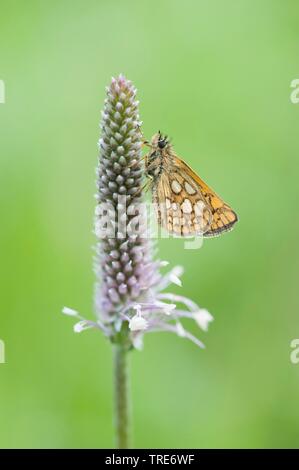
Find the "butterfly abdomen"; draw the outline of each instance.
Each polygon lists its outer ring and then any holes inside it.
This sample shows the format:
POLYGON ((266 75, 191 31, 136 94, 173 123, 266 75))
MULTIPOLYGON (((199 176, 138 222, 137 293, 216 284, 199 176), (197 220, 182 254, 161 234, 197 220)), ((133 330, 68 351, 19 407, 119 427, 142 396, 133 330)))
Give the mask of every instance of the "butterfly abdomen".
POLYGON ((161 175, 162 171, 162 156, 161 152, 155 151, 150 154, 146 160, 145 167, 146 174, 154 179, 158 178, 161 175))

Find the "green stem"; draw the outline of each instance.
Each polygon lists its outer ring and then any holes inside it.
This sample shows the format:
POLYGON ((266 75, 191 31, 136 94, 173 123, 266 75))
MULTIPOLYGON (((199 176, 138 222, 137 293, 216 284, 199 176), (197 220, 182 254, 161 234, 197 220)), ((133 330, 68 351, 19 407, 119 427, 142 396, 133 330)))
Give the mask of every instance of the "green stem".
POLYGON ((128 372, 128 348, 121 342, 114 344, 114 385, 115 417, 116 439, 116 448, 123 449, 129 448, 130 432, 130 402, 129 395, 128 372))

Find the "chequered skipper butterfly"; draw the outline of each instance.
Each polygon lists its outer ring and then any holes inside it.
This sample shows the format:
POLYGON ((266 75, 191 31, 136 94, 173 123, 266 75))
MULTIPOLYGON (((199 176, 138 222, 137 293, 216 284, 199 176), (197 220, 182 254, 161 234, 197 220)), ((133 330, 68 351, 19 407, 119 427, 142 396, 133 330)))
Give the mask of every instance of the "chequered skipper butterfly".
POLYGON ((150 180, 149 184, 152 190, 154 204, 156 208, 158 223, 171 234, 184 237, 197 236, 212 237, 231 230, 238 219, 236 213, 208 186, 199 177, 184 161, 177 156, 167 138, 159 132, 152 137, 151 143, 143 142, 151 148, 145 158, 145 171, 150 180))

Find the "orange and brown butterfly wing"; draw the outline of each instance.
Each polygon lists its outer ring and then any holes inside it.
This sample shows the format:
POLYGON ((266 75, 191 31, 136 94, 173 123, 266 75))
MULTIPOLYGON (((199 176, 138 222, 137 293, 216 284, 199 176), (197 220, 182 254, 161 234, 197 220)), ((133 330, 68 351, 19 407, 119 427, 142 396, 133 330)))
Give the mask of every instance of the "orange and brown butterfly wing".
POLYGON ((157 208, 159 224, 170 233, 177 236, 184 237, 198 235, 202 235, 209 228, 212 217, 210 209, 206 204, 201 194, 197 189, 194 183, 187 183, 191 186, 185 185, 186 181, 182 174, 173 171, 169 174, 163 171, 157 183, 153 188, 153 198, 157 208), (186 186, 192 194, 186 193, 186 186))
POLYGON ((223 201, 184 161, 180 161, 180 165, 182 165, 184 169, 184 173, 191 176, 197 184, 204 199, 212 214, 212 218, 210 226, 208 230, 204 232, 203 237, 211 237, 219 235, 223 232, 232 230, 234 225, 238 220, 237 214, 233 210, 230 206, 223 201))
POLYGON ((208 186, 199 177, 184 161, 173 155, 171 165, 167 165, 167 169, 162 172, 160 177, 153 188, 153 199, 157 206, 158 218, 160 225, 173 234, 179 236, 199 236, 210 237, 217 236, 226 231, 230 231, 238 219, 236 213, 208 186))

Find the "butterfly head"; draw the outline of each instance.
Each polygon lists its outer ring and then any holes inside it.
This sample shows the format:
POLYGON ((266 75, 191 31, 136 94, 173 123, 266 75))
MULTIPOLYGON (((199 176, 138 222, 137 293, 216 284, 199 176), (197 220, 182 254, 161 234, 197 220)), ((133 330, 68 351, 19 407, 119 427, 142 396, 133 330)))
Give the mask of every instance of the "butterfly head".
POLYGON ((153 149, 157 149, 162 150, 169 148, 170 144, 169 140, 167 136, 162 134, 159 130, 152 138, 151 141, 151 146, 153 149))

